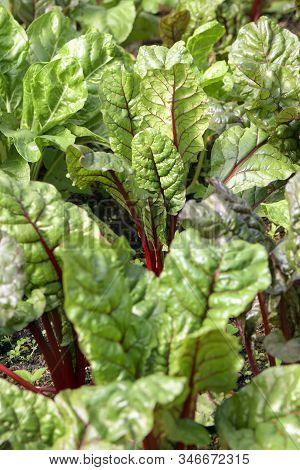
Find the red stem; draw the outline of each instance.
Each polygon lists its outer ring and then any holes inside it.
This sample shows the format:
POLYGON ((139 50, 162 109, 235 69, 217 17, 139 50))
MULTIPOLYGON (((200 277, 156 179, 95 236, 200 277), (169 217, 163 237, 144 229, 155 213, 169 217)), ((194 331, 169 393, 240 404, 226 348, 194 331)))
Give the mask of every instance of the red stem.
POLYGON ((77 333, 76 335, 75 329, 73 332, 75 351, 76 360, 75 377, 77 387, 80 387, 85 384, 85 379, 86 375, 85 370, 87 364, 85 356, 82 353, 79 347, 77 333))
POLYGON ((1 363, 0 364, 0 372, 2 372, 14 380, 19 384, 23 386, 26 389, 30 391, 38 394, 42 394, 43 392, 42 388, 37 388, 16 374, 1 363))
POLYGON ((153 264, 153 255, 150 248, 149 243, 144 233, 144 231, 140 222, 138 219, 134 206, 129 197, 129 196, 122 183, 118 178, 114 171, 110 170, 110 173, 113 179, 127 206, 131 216, 134 222, 141 240, 142 245, 145 256, 146 261, 146 265, 149 270, 155 272, 155 264, 153 264))
POLYGON ((39 327, 38 323, 35 321, 29 324, 28 328, 31 333, 36 341, 44 357, 47 364, 54 384, 57 392, 64 388, 64 384, 62 378, 59 373, 56 367, 56 363, 51 349, 50 349, 49 345, 42 334, 39 327))
POLYGON ((253 2, 251 11, 250 16, 251 21, 252 21, 256 22, 259 18, 261 15, 263 7, 264 1, 262 0, 254 0, 253 2))
POLYGON ((143 446, 144 450, 158 450, 159 448, 155 437, 153 433, 154 432, 150 432, 145 438, 143 441, 143 446))
POLYGON ((251 341, 251 337, 248 336, 244 334, 243 337, 244 341, 244 345, 248 358, 251 370, 253 374, 253 375, 257 375, 260 373, 257 366, 255 358, 253 354, 252 346, 251 341))
MULTIPOLYGON (((264 327, 264 332, 266 337, 270 332, 270 328, 267 308, 265 295, 263 293, 259 293, 258 295, 258 299, 264 327)), ((273 367, 277 364, 274 357, 268 354, 268 358, 270 366, 273 367)))
MULTIPOLYGON (((68 382, 70 388, 76 388, 76 383, 72 359, 69 347, 62 346, 64 347, 60 347, 63 361, 64 365, 64 369, 68 376, 68 382)), ((62 341, 62 324, 60 315, 56 308, 52 312, 52 318, 58 343, 60 345, 62 341)))

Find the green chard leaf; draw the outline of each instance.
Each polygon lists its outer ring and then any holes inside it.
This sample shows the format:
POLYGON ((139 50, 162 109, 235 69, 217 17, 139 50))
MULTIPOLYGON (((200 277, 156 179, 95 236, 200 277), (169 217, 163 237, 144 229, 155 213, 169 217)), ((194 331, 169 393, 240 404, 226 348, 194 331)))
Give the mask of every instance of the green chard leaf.
POLYGON ((29 42, 29 54, 31 63, 38 62, 49 62, 63 45, 75 36, 75 31, 71 26, 70 18, 65 17, 58 9, 44 14, 33 21, 27 30, 29 42))
POLYGON ((253 125, 249 128, 243 128, 239 126, 233 126, 223 133, 216 141, 213 147, 212 154, 212 159, 211 176, 218 176, 224 184, 236 193, 249 189, 256 186, 261 187, 267 186, 272 182, 278 180, 287 180, 295 171, 295 165, 284 155, 269 143, 267 134, 253 125))
POLYGON ((210 54, 215 43, 222 37, 225 32, 224 28, 219 22, 215 20, 204 24, 197 28, 192 36, 188 39, 187 44, 187 48, 193 57, 197 66, 201 69, 205 68, 207 65, 209 54, 210 54))
POLYGON ((34 289, 42 289, 47 298, 47 308, 58 304, 62 295, 61 288, 61 269, 55 251, 63 242, 71 236, 77 239, 79 235, 99 236, 99 232, 95 223, 87 217, 88 220, 84 221, 85 210, 68 203, 64 203, 60 194, 53 185, 37 182, 25 183, 16 181, 4 172, 0 172, 0 221, 2 229, 12 236, 24 250, 26 262, 25 271, 27 278, 25 293, 29 294, 34 289))
POLYGON ((124 42, 130 34, 132 30, 136 15, 134 0, 121 0, 108 9, 100 5, 80 5, 74 10, 72 17, 84 27, 92 27, 104 33, 110 33, 118 43, 124 42))
POLYGON ((23 64, 26 59, 28 51, 28 39, 25 31, 7 10, 1 5, 0 8, 0 55, 1 73, 3 74, 11 71, 11 69, 17 69, 23 64))
POLYGON ((144 127, 151 127, 166 135, 171 139, 181 155, 186 165, 195 160, 199 152, 203 147, 203 135, 208 126, 209 122, 207 111, 207 98, 200 85, 201 77, 197 67, 192 64, 192 58, 186 49, 183 42, 178 42, 171 49, 155 46, 140 49, 137 60, 136 70, 142 77, 138 108, 142 118, 144 127))
POLYGON ((33 393, 19 388, 0 378, 0 407, 1 411, 0 420, 0 444, 8 442, 14 450, 34 450, 53 449, 57 450, 72 449, 77 449, 84 430, 84 425, 72 409, 65 404, 63 400, 56 398, 56 402, 39 394, 33 393))
POLYGON ((109 34, 104 34, 98 31, 90 30, 85 34, 71 40, 61 48, 55 58, 72 58, 78 60, 82 68, 88 91, 88 98, 83 108, 72 117, 71 122, 78 125, 86 125, 95 120, 99 122, 101 120, 100 113, 100 105, 98 92, 99 86, 102 82, 102 76, 105 64, 114 63, 122 63, 127 60, 129 60, 125 54, 114 42, 112 38, 109 34))
POLYGON ((226 442, 230 449, 283 450, 294 450, 299 449, 300 441, 299 433, 300 419, 300 365, 295 365, 280 367, 272 367, 253 379, 252 383, 246 386, 232 397, 228 399, 218 408, 216 416, 217 428, 222 439, 226 442))
POLYGON ((97 384, 108 383, 114 380, 132 380, 140 374, 145 361, 145 357, 148 353, 145 349, 145 342, 149 341, 150 331, 143 319, 132 315, 133 300, 130 291, 130 286, 124 272, 125 266, 115 250, 109 246, 105 241, 89 247, 81 246, 80 249, 71 246, 66 248, 63 254, 64 266, 64 276, 65 310, 68 317, 75 327, 78 334, 79 342, 82 350, 86 355, 92 367, 94 380, 97 384))
POLYGON ((276 127, 276 113, 287 108, 298 106, 300 93, 299 66, 299 57, 300 43, 296 35, 287 30, 283 29, 272 20, 266 17, 262 17, 255 23, 251 23, 240 29, 237 39, 232 46, 229 56, 229 63, 233 69, 235 82, 238 86, 240 95, 245 99, 249 117, 252 122, 264 128, 276 127))
POLYGON ((30 67, 24 79, 24 105, 21 126, 23 128, 29 129, 36 134, 43 134, 55 127, 63 123, 71 116, 84 106, 87 96, 87 91, 82 69, 78 61, 72 58, 61 58, 50 62, 45 65, 37 64, 30 67))
POLYGON ((137 118, 137 110, 136 105, 139 92, 140 82, 139 76, 136 73, 128 71, 123 67, 110 67, 103 72, 100 88, 100 97, 102 106, 102 110, 104 122, 108 129, 110 138, 110 144, 112 149, 116 154, 130 161, 132 152, 131 147, 131 143, 133 138, 138 131, 139 125, 137 118))
POLYGON ((181 309, 181 326, 187 331, 196 325, 204 331, 208 331, 220 328, 225 328, 227 321, 232 317, 236 317, 245 311, 246 307, 252 302, 258 292, 267 288, 270 283, 270 275, 267 260, 268 256, 264 247, 258 244, 251 244, 242 240, 234 240, 221 246, 210 245, 204 240, 195 229, 189 229, 181 234, 176 235, 169 255, 166 259, 164 272, 162 273, 160 282, 172 289, 172 295, 170 292, 170 305, 177 316, 181 309))
POLYGON ((185 202, 185 175, 183 162, 181 157, 171 140, 166 136, 161 134, 157 131, 148 129, 136 135, 132 143, 132 164, 139 187, 155 194, 160 193, 162 197, 164 206, 169 214, 176 215, 182 208, 185 202))
MULTIPOLYGON (((153 429, 155 417, 155 408, 171 406, 184 392, 185 379, 168 377, 161 374, 152 374, 137 380, 133 383, 127 382, 116 382, 100 387, 86 387, 73 391, 65 391, 60 394, 59 398, 67 401, 69 405, 78 413, 86 424, 86 431, 91 426, 95 429, 100 438, 110 446, 115 443, 124 448, 141 448, 142 441, 153 429)), ((86 448, 86 439, 88 442, 88 432, 81 441, 82 448, 86 448)))

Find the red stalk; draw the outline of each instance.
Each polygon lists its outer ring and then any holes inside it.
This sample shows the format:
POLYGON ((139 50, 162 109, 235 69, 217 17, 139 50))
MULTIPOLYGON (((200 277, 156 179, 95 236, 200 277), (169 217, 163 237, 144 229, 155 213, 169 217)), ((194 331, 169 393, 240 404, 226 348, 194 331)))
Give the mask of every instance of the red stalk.
POLYGON ((26 389, 32 392, 39 394, 43 394, 43 392, 42 388, 37 388, 16 374, 1 363, 0 364, 0 372, 4 373, 26 389))
POLYGON ((244 345, 248 358, 251 370, 253 374, 253 375, 257 375, 260 373, 257 366, 256 361, 254 357, 252 348, 251 339, 249 336, 245 335, 244 336, 244 345))
MULTIPOLYGON (((265 295, 263 293, 259 293, 258 295, 258 299, 264 327, 264 332, 266 337, 270 332, 270 328, 267 308, 265 295)), ((272 367, 276 365, 276 362, 274 357, 268 354, 268 358, 270 366, 272 367)))
POLYGON ((85 380, 86 374, 85 370, 87 363, 85 356, 82 353, 79 347, 77 334, 76 333, 74 329, 73 333, 75 350, 76 361, 75 374, 75 379, 77 387, 80 387, 85 384, 85 380))
POLYGON ((140 222, 138 219, 135 209, 132 202, 129 197, 129 196, 122 183, 118 178, 114 171, 110 170, 109 174, 110 173, 113 179, 127 206, 131 216, 134 222, 139 235, 141 239, 142 247, 145 255, 146 265, 149 270, 155 272, 155 264, 153 264, 154 258, 153 260, 153 255, 150 248, 149 243, 144 233, 144 231, 140 222))
POLYGON ((250 16, 251 21, 256 22, 259 18, 261 15, 264 4, 264 0, 254 0, 253 2, 251 11, 250 16))
POLYGON ((42 334, 39 327, 38 323, 35 321, 29 324, 28 328, 31 333, 36 341, 44 357, 47 364, 54 384, 57 392, 65 388, 64 383, 60 374, 56 367, 56 363, 52 351, 49 346, 49 345, 42 334))
POLYGON ((260 373, 257 366, 255 358, 253 354, 251 340, 251 338, 245 334, 244 322, 240 321, 242 320, 236 319, 236 324, 239 330, 243 345, 246 352, 251 370, 253 374, 253 375, 257 375, 260 373))
MULTIPOLYGON (((69 388, 76 388, 76 382, 75 378, 73 365, 69 347, 60 347, 62 358, 64 365, 64 369, 67 374, 68 378, 69 388)), ((60 345, 62 341, 62 324, 59 312, 55 308, 52 312, 52 319, 58 343, 60 345)))
POLYGON ((159 448, 155 437, 153 433, 154 432, 150 432, 145 438, 143 441, 143 446, 144 450, 158 450, 159 448))

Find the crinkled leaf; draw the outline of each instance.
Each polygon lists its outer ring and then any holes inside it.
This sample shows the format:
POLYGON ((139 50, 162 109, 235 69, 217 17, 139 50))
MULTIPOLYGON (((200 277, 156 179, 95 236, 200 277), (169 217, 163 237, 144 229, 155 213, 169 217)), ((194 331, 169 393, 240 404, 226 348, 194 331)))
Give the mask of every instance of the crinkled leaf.
POLYGON ((104 121, 109 131, 111 149, 118 155, 131 161, 131 143, 134 136, 138 131, 137 111, 136 107, 137 99, 139 92, 140 80, 138 75, 133 72, 129 72, 120 67, 108 68, 103 74, 100 87, 100 94, 102 106, 102 110, 104 121))
MULTIPOLYGON (((60 268, 54 252, 57 248, 70 234, 69 228, 73 222, 73 218, 67 214, 69 204, 64 203, 59 192, 51 185, 45 183, 35 182, 28 183, 17 182, 14 178, 10 178, 6 173, 0 172, 0 219, 1 227, 11 235, 23 247, 25 255, 27 280, 26 293, 36 288, 42 288, 49 303, 56 303, 61 295, 60 274, 60 268)), ((87 224, 77 223, 84 228, 74 229, 73 237, 80 229, 85 233, 87 224)), ((76 208, 78 220, 83 209, 76 208)), ((92 230, 88 230, 88 235, 91 235, 92 230)), ((94 223, 90 221, 93 229, 94 223)))
POLYGON ((76 186, 82 189, 90 187, 91 183, 96 182, 105 182, 111 179, 113 185, 113 177, 109 172, 114 172, 121 175, 130 175, 133 171, 129 164, 123 159, 111 153, 101 152, 92 152, 88 147, 70 146, 67 151, 66 158, 68 173, 69 176, 76 186), (109 173, 106 178, 105 173, 109 173))
POLYGON ((45 133, 50 129, 58 125, 63 124, 65 120, 82 108, 87 97, 87 91, 81 66, 76 59, 68 58, 53 60, 42 67, 33 65, 34 74, 30 73, 31 66, 25 77, 24 82, 24 106, 21 127, 31 129, 34 133, 39 134, 45 133))
POLYGON ((216 418, 217 428, 222 438, 231 449, 239 450, 243 449, 270 450, 294 450, 299 449, 300 441, 299 433, 300 421, 300 365, 295 365, 281 367, 272 367, 253 379, 251 383, 227 400, 218 408, 216 418))
POLYGON ((174 315, 178 315, 180 310, 180 328, 187 332, 196 325, 204 331, 212 330, 225 327, 229 318, 236 317, 245 311, 246 307, 253 301, 257 293, 266 289, 270 283, 270 276, 267 259, 267 253, 264 247, 258 244, 253 244, 240 240, 233 240, 221 246, 210 245, 204 240, 195 229, 188 229, 180 235, 176 235, 171 250, 165 262, 165 269, 160 278, 162 283, 171 289, 169 303, 174 315))
POLYGON ((58 10, 54 10, 44 14, 33 21, 27 30, 29 42, 29 52, 31 63, 38 62, 47 62, 51 60, 59 49, 68 41, 75 36, 75 31, 71 26, 70 19, 66 17, 58 10))
POLYGON ((276 113, 286 108, 298 106, 300 89, 299 72, 299 41, 296 35, 287 30, 283 29, 272 20, 266 17, 262 17, 255 23, 250 23, 241 29, 236 40, 232 46, 229 56, 229 62, 234 71, 234 79, 239 88, 239 93, 246 101, 250 120, 264 128, 276 127, 276 113))
POLYGON ((149 353, 145 349, 145 343, 149 336, 150 332, 145 322, 131 313, 133 302, 130 293, 130 287, 128 281, 124 275, 124 266, 116 251, 103 241, 93 246, 79 249, 71 246, 64 251, 64 277, 65 309, 68 317, 75 327, 78 334, 80 346, 91 364, 96 384, 107 383, 117 379, 133 379, 137 377, 143 368, 145 357, 149 353))
POLYGON ((237 193, 255 186, 261 187, 268 186, 272 181, 288 179, 295 170, 295 166, 288 158, 267 142, 267 137, 266 133, 253 126, 244 129, 238 126, 233 126, 222 134, 216 141, 213 147, 212 154, 212 164, 211 175, 219 177, 224 183, 228 187, 237 193))
POLYGON ((260 17, 256 23, 252 22, 243 27, 239 32, 237 39, 232 46, 229 57, 230 64, 242 71, 244 67, 256 67, 261 64, 293 65, 299 59, 298 55, 299 51, 299 41, 296 35, 276 24, 274 20, 266 17, 260 17))
POLYGON ((138 185, 145 190, 155 194, 160 193, 162 197, 164 205, 168 213, 176 215, 183 206, 185 201, 185 175, 183 162, 181 157, 171 140, 166 136, 161 134, 157 131, 148 129, 136 135, 132 143, 132 164, 138 185))
MULTIPOLYGON (((141 446, 143 440, 152 430, 154 423, 154 411, 155 407, 172 405, 175 399, 183 393, 185 382, 185 378, 173 378, 158 374, 153 374, 138 380, 133 383, 127 382, 116 382, 103 387, 85 387, 75 391, 66 391, 61 393, 59 397, 66 399, 76 412, 81 416, 84 421, 93 425, 103 440, 112 444, 117 443, 128 448, 130 444, 137 448, 141 446)), ((81 444, 85 449, 85 439, 81 444)))
POLYGON ((151 127, 168 136, 174 143, 186 164, 194 160, 203 146, 203 135, 208 126, 207 99, 200 85, 201 80, 199 72, 195 66, 187 63, 188 53, 184 48, 180 51, 179 47, 183 47, 180 41, 169 50, 161 46, 161 50, 153 49, 156 55, 163 58, 163 64, 159 67, 159 63, 149 64, 150 56, 141 56, 140 61, 147 60, 148 71, 141 83, 139 111, 146 127, 151 127))
POLYGON ((0 420, 0 444, 8 442, 14 450, 71 449, 77 449, 84 430, 84 425, 71 408, 58 398, 58 404, 52 400, 41 395, 37 394, 21 389, 5 380, 0 379, 0 407, 1 411, 0 420))

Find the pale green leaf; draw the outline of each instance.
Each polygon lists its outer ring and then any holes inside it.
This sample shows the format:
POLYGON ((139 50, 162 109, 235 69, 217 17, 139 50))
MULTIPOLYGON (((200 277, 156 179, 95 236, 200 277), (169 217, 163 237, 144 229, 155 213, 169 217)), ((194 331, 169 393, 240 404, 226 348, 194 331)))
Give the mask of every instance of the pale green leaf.
POLYGON ((38 62, 48 62, 53 58, 56 53, 64 44, 75 36, 75 31, 71 26, 70 18, 65 17, 58 9, 44 14, 33 21, 27 30, 27 33, 29 41, 29 54, 31 63, 38 62))

